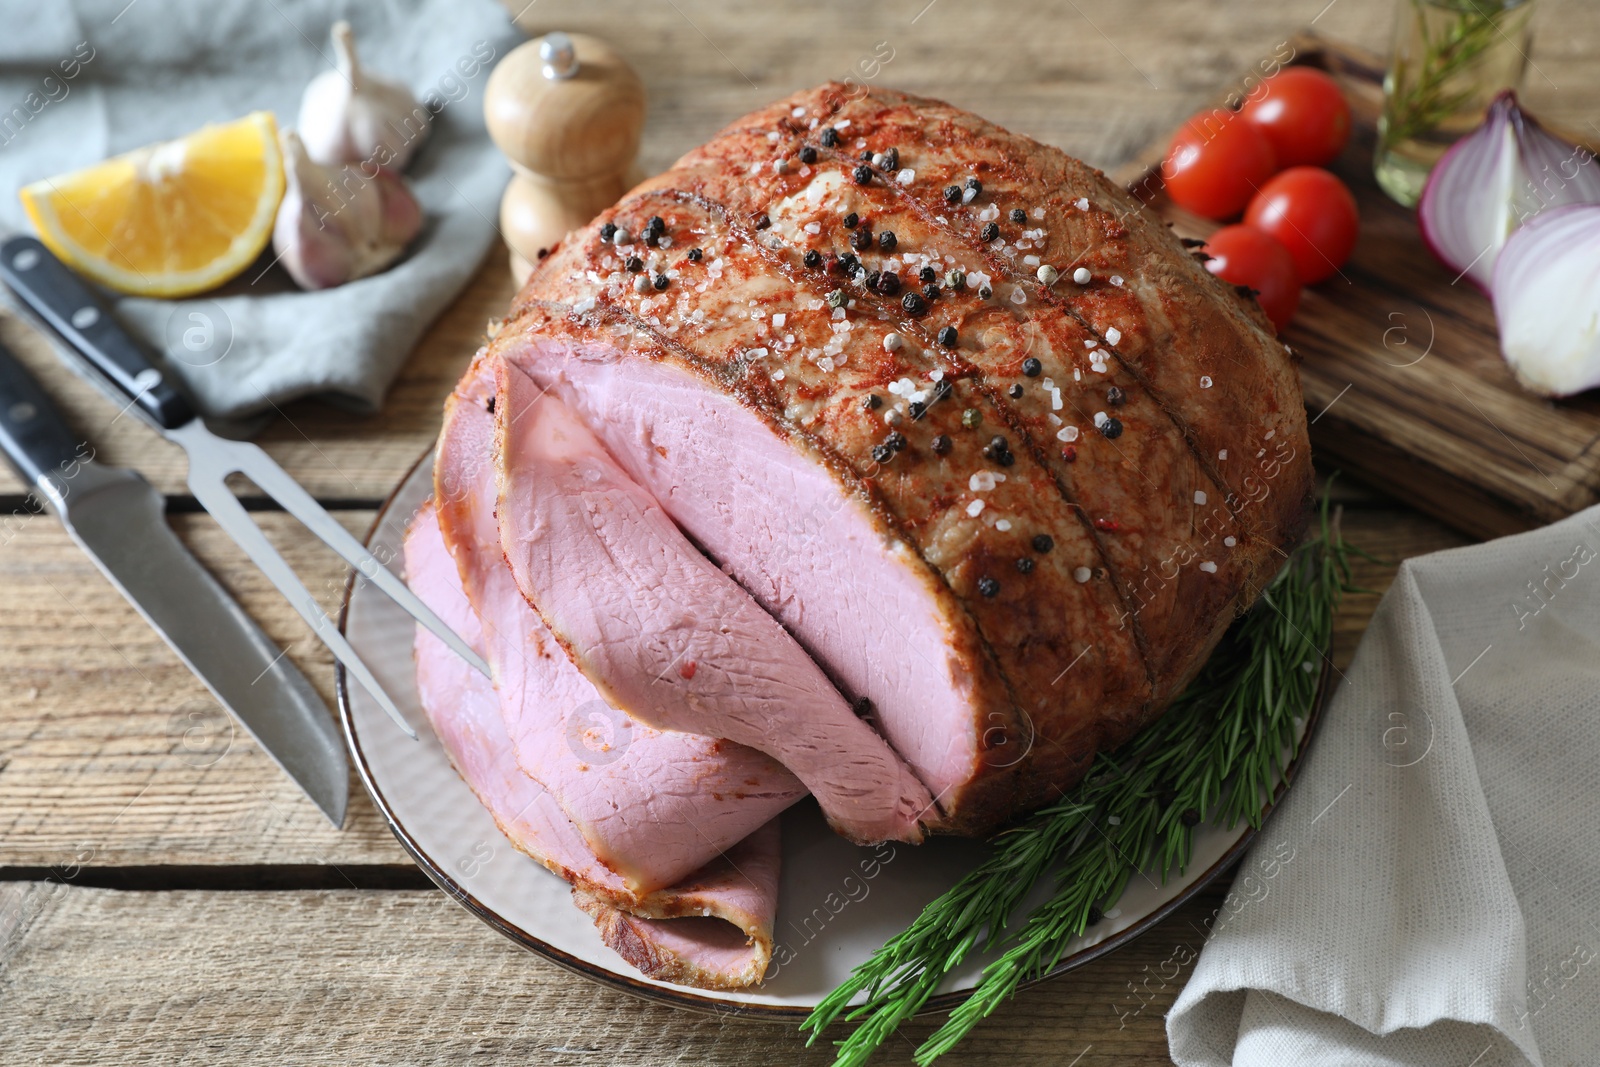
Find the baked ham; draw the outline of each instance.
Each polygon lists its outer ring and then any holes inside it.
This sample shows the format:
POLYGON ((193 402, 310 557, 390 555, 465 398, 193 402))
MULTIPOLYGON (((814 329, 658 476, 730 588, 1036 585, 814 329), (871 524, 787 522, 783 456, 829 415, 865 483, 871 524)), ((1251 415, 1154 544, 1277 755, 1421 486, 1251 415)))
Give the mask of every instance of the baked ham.
MULTIPOLYGON (((1303 533, 1312 479, 1296 369, 1256 304, 1213 277, 1139 203, 1087 165, 936 101, 833 84, 798 94, 745 118, 567 238, 540 263, 450 401, 435 471, 438 522, 492 666, 503 735, 483 736, 556 799, 547 821, 572 843, 524 847, 567 879, 611 946, 649 973, 692 984, 742 982, 771 938, 772 817, 809 786, 835 827, 856 840, 985 833, 1059 795, 1082 778, 1096 753, 1118 745, 1162 713, 1303 533), (581 702, 626 714, 628 774, 576 760, 563 739, 581 702), (732 899, 710 924, 681 925, 640 902, 732 899), (756 876, 735 885, 714 860, 738 846, 755 857, 756 876)), ((456 764, 497 818, 508 802, 476 780, 465 755, 456 764)), ((463 718, 435 698, 434 721, 449 748, 463 718)), ((419 679, 438 668, 438 649, 419 638, 419 679)))
MULTIPOLYGON (((948 832, 982 833, 1054 797, 1081 778, 1092 757, 1148 724, 1186 684, 1304 529, 1311 474, 1300 387, 1288 353, 1253 302, 1209 274, 1156 219, 1095 169, 946 105, 881 89, 854 96, 835 84, 798 94, 740 121, 564 241, 531 275, 489 351, 570 409, 677 526, 798 640, 850 700, 870 703, 873 723, 935 798, 929 822, 948 832)), ((509 541, 531 536, 525 512, 504 515, 509 541)))

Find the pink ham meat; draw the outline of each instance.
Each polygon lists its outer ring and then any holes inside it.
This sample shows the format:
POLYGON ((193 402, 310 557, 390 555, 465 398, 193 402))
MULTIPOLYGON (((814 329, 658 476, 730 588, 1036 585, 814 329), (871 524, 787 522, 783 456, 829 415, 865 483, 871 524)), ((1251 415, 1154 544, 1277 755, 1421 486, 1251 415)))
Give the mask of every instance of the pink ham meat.
MULTIPOLYGON (((572 884, 575 903, 592 917, 605 943, 650 977, 711 988, 742 988, 758 983, 771 960, 779 858, 778 822, 772 821, 676 885, 642 894, 634 893, 617 873, 603 865, 552 794, 520 769, 500 714, 500 701, 491 684, 421 626, 416 639, 417 683, 423 707, 451 762, 514 846, 572 884)), ((443 541, 432 505, 417 513, 404 541, 408 584, 462 637, 481 651, 484 646, 481 624, 462 588, 459 572, 443 541)))
POLYGON ((1112 749, 1155 718, 1179 694, 1304 529, 1311 476, 1303 403, 1294 364, 1255 304, 1206 272, 1159 220, 1093 168, 944 104, 885 90, 821 85, 744 117, 567 238, 535 267, 491 349, 565 402, 682 530, 793 634, 850 699, 870 699, 874 724, 936 798, 941 831, 981 834, 1058 796, 1081 779, 1097 751, 1112 749))
POLYGON ((687 540, 652 497, 617 466, 593 434, 559 398, 544 391, 519 369, 496 364, 501 494, 497 511, 506 557, 517 583, 577 665, 611 704, 652 727, 723 737, 767 753, 782 762, 812 791, 835 830, 858 843, 921 840, 919 818, 933 807, 927 792, 879 735, 855 715, 824 674, 781 626, 687 540))
POLYGON ((496 489, 493 456, 492 367, 480 359, 449 401, 435 466, 435 497, 443 538, 459 568, 463 588, 481 620, 486 657, 494 673, 503 722, 522 770, 554 795, 597 859, 637 895, 673 884, 745 838, 806 793, 803 786, 777 762, 753 749, 701 735, 660 732, 636 723, 610 707, 572 663, 521 594, 503 556, 494 511, 496 489))

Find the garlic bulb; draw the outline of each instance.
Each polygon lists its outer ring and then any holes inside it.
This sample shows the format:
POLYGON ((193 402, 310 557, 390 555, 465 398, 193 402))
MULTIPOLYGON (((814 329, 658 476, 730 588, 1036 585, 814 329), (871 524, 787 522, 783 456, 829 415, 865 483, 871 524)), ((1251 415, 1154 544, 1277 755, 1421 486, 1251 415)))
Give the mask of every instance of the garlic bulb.
POLYGON ((286 190, 275 221, 273 243, 278 259, 298 285, 305 289, 324 289, 379 272, 395 261, 422 228, 422 210, 405 179, 386 170, 348 165, 325 167, 313 161, 296 130, 279 131, 286 169, 286 190))
POLYGON ((377 78, 359 65, 352 30, 348 22, 339 21, 332 28, 332 41, 337 54, 337 69, 319 74, 307 85, 296 124, 312 161, 329 166, 358 162, 403 172, 415 150, 424 142, 431 128, 431 116, 404 85, 377 78))

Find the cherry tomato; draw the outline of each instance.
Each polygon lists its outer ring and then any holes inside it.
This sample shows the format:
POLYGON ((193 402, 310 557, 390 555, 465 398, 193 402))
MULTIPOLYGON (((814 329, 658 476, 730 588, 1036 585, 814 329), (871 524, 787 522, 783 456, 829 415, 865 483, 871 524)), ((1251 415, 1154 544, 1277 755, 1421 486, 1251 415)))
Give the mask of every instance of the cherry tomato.
POLYGON ((1254 192, 1274 173, 1277 164, 1269 141, 1255 126, 1240 120, 1234 112, 1218 109, 1199 113, 1186 122, 1174 138, 1162 168, 1162 176, 1171 199, 1182 207, 1205 217, 1219 220, 1235 216, 1245 207, 1254 192))
POLYGON ((1327 164, 1338 156, 1348 138, 1351 127, 1350 108, 1336 82, 1325 73, 1308 67, 1299 66, 1286 68, 1262 82, 1260 95, 1244 104, 1239 115, 1263 133, 1272 146, 1280 167, 1327 164))
POLYGON ((1293 317, 1301 294, 1301 286, 1293 258, 1281 242, 1261 231, 1246 225, 1232 225, 1219 230, 1208 239, 1204 249, 1212 258, 1205 263, 1206 269, 1226 281, 1258 290, 1257 301, 1280 333, 1293 317))
POLYGON ((1278 239, 1292 255, 1302 284, 1310 285, 1332 275, 1348 258, 1356 243, 1359 221, 1356 203, 1348 188, 1330 172, 1316 167, 1293 167, 1272 178, 1249 203, 1244 222, 1278 239))

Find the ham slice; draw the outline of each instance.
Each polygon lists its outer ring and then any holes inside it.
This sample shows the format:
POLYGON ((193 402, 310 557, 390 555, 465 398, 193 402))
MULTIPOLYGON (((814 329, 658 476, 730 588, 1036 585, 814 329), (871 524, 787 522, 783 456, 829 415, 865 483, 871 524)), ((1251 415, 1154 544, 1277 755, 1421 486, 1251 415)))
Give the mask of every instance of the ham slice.
MULTIPOLYGON (((775 819, 676 885, 641 894, 631 891, 620 875, 601 864, 552 793, 521 771, 500 714, 500 701, 492 685, 425 628, 418 627, 415 651, 419 694, 423 708, 454 766, 514 846, 572 884, 575 903, 592 917, 605 943, 650 977, 713 988, 743 988, 759 982, 771 959, 779 858, 779 830, 775 819)), ((404 550, 408 583, 454 630, 481 652, 484 646, 482 627, 462 588, 458 569, 444 543, 432 504, 419 511, 408 530, 404 550)))
POLYGON ((655 731, 614 710, 581 674, 521 594, 503 556, 494 511, 496 480, 492 451, 494 420, 488 409, 494 394, 492 365, 485 359, 465 378, 449 404, 435 464, 435 493, 442 536, 460 570, 461 583, 482 624, 485 655, 493 671, 504 725, 522 770, 553 794, 601 864, 618 873, 631 891, 640 894, 673 884, 746 837, 805 794, 804 787, 778 763, 755 750, 711 737, 655 731))
POLYGON ((577 665, 611 704, 657 729, 709 734, 758 749, 781 761, 814 794, 834 829, 858 843, 921 840, 919 818, 933 807, 927 792, 879 735, 854 714, 829 680, 785 630, 687 540, 652 497, 617 466, 585 424, 567 406, 514 367, 496 364, 501 494, 497 511, 506 557, 517 583, 577 665))

